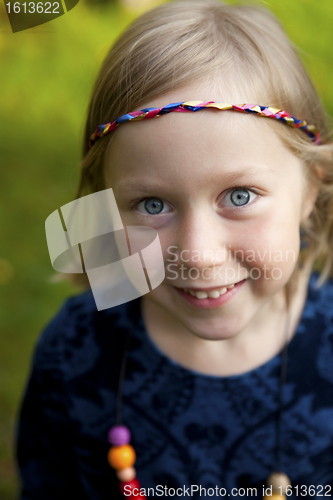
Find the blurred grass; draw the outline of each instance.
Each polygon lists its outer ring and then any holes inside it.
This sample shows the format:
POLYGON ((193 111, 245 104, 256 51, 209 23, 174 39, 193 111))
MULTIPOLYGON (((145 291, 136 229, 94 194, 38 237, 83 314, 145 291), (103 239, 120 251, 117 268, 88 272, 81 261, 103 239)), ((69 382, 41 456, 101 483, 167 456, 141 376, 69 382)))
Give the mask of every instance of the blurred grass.
POLYGON ((95 76, 108 46, 134 16, 117 5, 86 5, 81 2, 70 13, 40 27, 14 34, 9 31, 9 25, 3 17, 0 32, 1 86, 1 157, 0 175, 1 197, 0 228, 1 239, 0 256, 0 325, 0 500, 16 499, 17 483, 13 455, 16 419, 21 396, 28 372, 33 347, 38 334, 66 297, 78 291, 68 283, 49 284, 48 280, 54 273, 50 263, 45 238, 44 220, 51 212, 74 198, 78 176, 78 164, 85 111, 95 76))
MULTIPOLYGON (((0 256, 0 500, 11 500, 15 499, 18 485, 13 458, 16 418, 30 364, 30 360, 35 341, 41 330, 58 309, 64 298, 79 291, 67 283, 49 284, 48 280, 53 273, 48 254, 45 238, 44 221, 51 212, 74 198, 78 179, 78 166, 85 112, 93 83, 99 67, 108 47, 135 15, 116 4, 86 4, 81 2, 71 12, 49 23, 20 33, 12 34, 2 3, 0 7, 0 59, 1 63, 0 112, 0 181, 1 197, 0 226, 1 241, 0 256)), ((302 50, 302 57, 330 115, 333 115, 333 33, 332 29, 333 5, 332 0, 277 0, 264 2, 280 19, 290 37, 302 50)))

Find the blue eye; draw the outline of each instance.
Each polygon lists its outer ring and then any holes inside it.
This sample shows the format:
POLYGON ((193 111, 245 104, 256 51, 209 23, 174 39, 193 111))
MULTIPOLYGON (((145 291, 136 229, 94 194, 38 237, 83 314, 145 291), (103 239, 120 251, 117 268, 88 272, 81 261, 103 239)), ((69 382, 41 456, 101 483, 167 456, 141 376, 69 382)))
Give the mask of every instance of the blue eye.
POLYGON ((243 189, 239 189, 231 192, 231 196, 230 196, 232 203, 233 203, 237 206, 242 206, 248 203, 250 198, 250 195, 248 191, 243 189))
POLYGON ((223 200, 224 206, 229 207, 240 207, 244 206, 255 199, 258 195, 252 191, 248 189, 244 188, 237 188, 227 193, 223 200))
POLYGON ((141 213, 145 213, 145 215, 157 215, 163 213, 165 213, 164 209, 166 204, 160 199, 158 198, 147 198, 138 203, 137 208, 141 213), (144 209, 147 213, 140 211, 139 207, 144 209))

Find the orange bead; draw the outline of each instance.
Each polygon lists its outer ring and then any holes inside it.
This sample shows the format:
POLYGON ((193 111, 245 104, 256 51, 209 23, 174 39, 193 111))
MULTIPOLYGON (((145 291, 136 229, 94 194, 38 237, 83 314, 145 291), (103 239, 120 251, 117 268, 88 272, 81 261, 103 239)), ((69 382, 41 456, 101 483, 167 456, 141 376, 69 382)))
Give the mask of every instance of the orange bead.
POLYGON ((119 446, 111 447, 109 451, 107 456, 110 466, 117 470, 126 469, 124 468, 130 467, 134 464, 136 459, 136 455, 133 447, 129 444, 119 446))
POLYGON ((122 482, 129 482, 133 480, 136 476, 136 471, 134 467, 127 467, 124 469, 118 470, 116 473, 118 479, 122 482))

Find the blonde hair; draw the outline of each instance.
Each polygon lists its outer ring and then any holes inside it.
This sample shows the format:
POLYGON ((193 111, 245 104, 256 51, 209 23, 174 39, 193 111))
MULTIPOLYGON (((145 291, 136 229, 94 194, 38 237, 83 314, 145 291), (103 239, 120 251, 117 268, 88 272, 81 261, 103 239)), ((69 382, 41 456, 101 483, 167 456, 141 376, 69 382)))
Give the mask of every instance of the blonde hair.
MULTIPOLYGON (((77 197, 105 189, 103 174, 103 159, 112 134, 100 140, 88 152, 88 139, 98 125, 111 122, 123 114, 140 108, 142 104, 173 89, 204 80, 214 81, 223 93, 223 86, 232 72, 243 76, 236 81, 240 103, 247 102, 248 96, 258 104, 286 110, 294 116, 316 126, 322 138, 322 146, 317 146, 303 133, 271 120, 267 120, 289 148, 304 161, 308 181, 318 189, 318 196, 312 213, 302 229, 307 246, 300 259, 321 271, 319 284, 332 275, 333 261, 333 165, 332 156, 333 146, 324 109, 311 81, 296 51, 277 20, 269 10, 257 5, 229 5, 217 0, 181 0, 159 6, 138 17, 118 39, 106 57, 94 86, 89 107, 83 143, 83 155, 81 177, 77 197)), ((73 275, 72 280, 77 283, 84 282, 86 275, 73 275)), ((290 282, 290 291, 297 274, 297 268, 290 282)), ((243 119, 262 119, 248 116, 243 119)), ((195 100, 199 96, 190 96, 195 100)))

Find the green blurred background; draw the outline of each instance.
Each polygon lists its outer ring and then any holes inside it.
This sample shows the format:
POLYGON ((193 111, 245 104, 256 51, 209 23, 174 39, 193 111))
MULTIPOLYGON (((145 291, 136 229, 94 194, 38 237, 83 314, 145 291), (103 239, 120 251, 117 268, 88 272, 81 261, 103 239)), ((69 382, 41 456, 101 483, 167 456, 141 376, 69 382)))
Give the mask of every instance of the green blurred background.
MULTIPOLYGON (((81 142, 85 113, 92 86, 102 60, 110 44, 139 12, 147 8, 150 0, 113 1, 81 0, 79 4, 67 14, 39 27, 12 34, 3 3, 0 4, 0 138, 0 198, 1 202, 0 223, 0 500, 14 500, 17 496, 19 483, 13 458, 17 414, 30 367, 31 357, 37 336, 67 296, 81 291, 67 282, 51 283, 50 279, 55 273, 51 266, 45 239, 44 222, 48 215, 62 205, 74 199, 78 180, 81 142)), ((301 50, 301 56, 313 79, 329 115, 333 117, 333 0, 268 0, 263 3, 277 15, 291 39, 301 50)))

